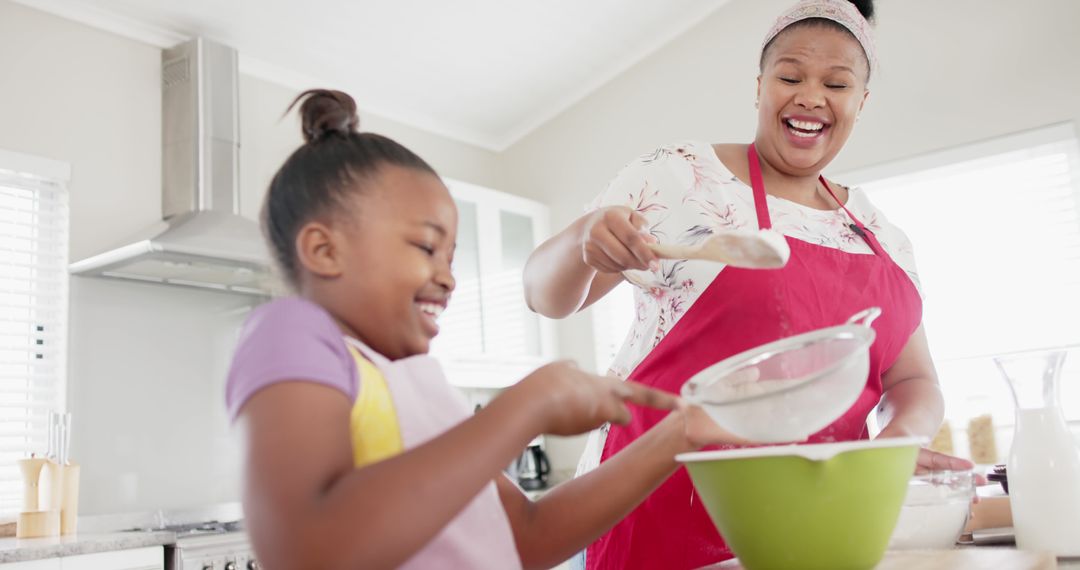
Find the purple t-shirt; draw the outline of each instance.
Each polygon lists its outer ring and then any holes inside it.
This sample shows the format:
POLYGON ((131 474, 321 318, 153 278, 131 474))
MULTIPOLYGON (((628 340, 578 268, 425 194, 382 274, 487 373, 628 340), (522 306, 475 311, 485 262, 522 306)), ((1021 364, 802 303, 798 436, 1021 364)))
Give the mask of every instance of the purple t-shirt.
POLYGON ((235 420, 241 408, 251 396, 263 388, 278 382, 302 380, 326 385, 341 390, 352 403, 357 397, 359 385, 355 361, 349 352, 340 329, 326 310, 311 301, 297 297, 288 297, 275 300, 260 306, 253 311, 243 325, 226 383, 226 403, 230 419, 235 420))

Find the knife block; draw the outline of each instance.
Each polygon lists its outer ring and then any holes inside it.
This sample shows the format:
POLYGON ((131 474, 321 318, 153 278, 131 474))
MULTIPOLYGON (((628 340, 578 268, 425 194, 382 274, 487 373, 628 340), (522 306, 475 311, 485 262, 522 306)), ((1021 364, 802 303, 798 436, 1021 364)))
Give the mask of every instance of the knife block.
POLYGON ((64 466, 51 460, 46 463, 41 472, 39 483, 39 497, 38 510, 45 511, 60 511, 62 504, 64 466))
POLYGON ((78 464, 69 464, 62 467, 63 474, 62 495, 60 506, 60 534, 64 535, 76 533, 77 527, 80 469, 78 464))
POLYGON ((18 514, 16 538, 34 538, 58 536, 60 533, 60 511, 31 511, 29 512, 22 512, 18 514))
POLYGON ((19 513, 17 521, 16 538, 46 537, 72 533, 76 531, 79 479, 80 469, 77 464, 62 465, 42 458, 31 458, 18 461, 24 480, 23 511, 19 513))
POLYGON ((23 503, 22 512, 28 512, 39 511, 40 503, 40 488, 41 476, 47 464, 50 463, 47 459, 32 457, 28 459, 17 460, 17 463, 22 474, 24 482, 23 503))

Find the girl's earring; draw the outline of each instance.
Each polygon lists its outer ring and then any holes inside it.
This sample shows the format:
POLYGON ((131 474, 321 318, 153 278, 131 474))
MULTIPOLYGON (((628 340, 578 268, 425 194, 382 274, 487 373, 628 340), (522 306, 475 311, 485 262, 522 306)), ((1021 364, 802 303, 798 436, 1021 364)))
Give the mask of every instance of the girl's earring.
POLYGON ((759 100, 756 99, 754 105, 754 106, 756 109, 759 108, 759 100))

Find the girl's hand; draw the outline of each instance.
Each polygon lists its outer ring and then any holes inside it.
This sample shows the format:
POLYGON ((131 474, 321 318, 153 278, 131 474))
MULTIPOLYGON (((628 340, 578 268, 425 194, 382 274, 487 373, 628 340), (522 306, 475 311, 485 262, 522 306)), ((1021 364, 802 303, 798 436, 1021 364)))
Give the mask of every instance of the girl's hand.
POLYGON ((646 244, 657 241, 653 237, 641 232, 648 222, 645 217, 629 208, 621 206, 612 206, 599 209, 590 214, 583 228, 581 243, 583 260, 589 266, 600 272, 609 273, 619 273, 626 270, 659 270, 659 263, 656 255, 646 244))
POLYGON ((676 407, 679 398, 669 393, 652 389, 630 381, 622 381, 614 377, 600 376, 584 372, 571 362, 563 361, 549 364, 535 371, 520 382, 514 389, 519 391, 539 408, 537 412, 539 416, 541 433, 556 435, 575 435, 595 429, 607 422, 622 424, 628 423, 631 415, 626 402, 668 411, 676 407))
POLYGON ((713 421, 701 407, 680 400, 678 413, 683 414, 685 433, 688 442, 695 450, 708 445, 719 445, 723 444, 748 445, 754 443, 737 436, 725 430, 713 421))

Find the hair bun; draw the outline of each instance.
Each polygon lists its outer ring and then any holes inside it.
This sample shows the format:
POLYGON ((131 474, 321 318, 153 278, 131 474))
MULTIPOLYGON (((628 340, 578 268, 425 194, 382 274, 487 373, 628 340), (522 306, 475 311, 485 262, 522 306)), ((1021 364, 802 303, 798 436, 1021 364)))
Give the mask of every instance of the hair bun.
POLYGON ((306 143, 316 142, 334 134, 346 136, 357 131, 359 124, 356 104, 352 97, 342 91, 322 89, 313 89, 301 93, 293 102, 289 109, 301 102, 299 111, 302 122, 302 133, 306 143))
POLYGON ((873 0, 849 0, 866 20, 872 23, 874 19, 874 7, 873 0))

